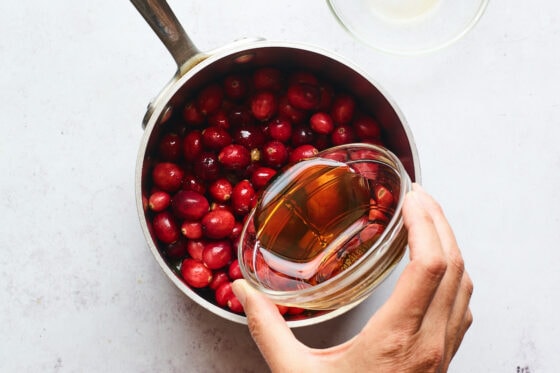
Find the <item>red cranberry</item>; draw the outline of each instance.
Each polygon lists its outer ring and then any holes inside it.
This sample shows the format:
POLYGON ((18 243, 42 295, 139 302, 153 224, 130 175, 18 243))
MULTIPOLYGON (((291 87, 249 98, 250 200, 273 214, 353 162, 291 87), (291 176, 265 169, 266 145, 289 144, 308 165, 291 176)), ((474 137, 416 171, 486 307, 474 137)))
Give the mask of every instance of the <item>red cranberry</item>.
POLYGON ((385 186, 381 185, 376 185, 374 189, 374 195, 378 206, 382 208, 389 208, 393 205, 394 201, 394 198, 392 193, 385 186))
POLYGON ((208 268, 213 270, 222 268, 228 265, 233 258, 233 252, 232 247, 230 241, 226 240, 222 240, 218 241, 210 241, 206 244, 202 253, 202 261, 208 268))
POLYGON ((313 143, 315 137, 313 132, 309 126, 305 125, 300 125, 295 127, 292 133, 291 143, 295 147, 302 145, 307 144, 313 143))
POLYGON ((287 96, 289 103, 297 109, 304 110, 309 110, 316 109, 320 102, 320 92, 317 86, 305 83, 296 83, 292 84, 288 87, 287 96))
POLYGON ((230 282, 229 276, 225 270, 218 270, 213 273, 212 281, 210 283, 208 287, 213 290, 215 291, 221 284, 230 282))
POLYGON ((234 295, 232 288, 232 283, 229 281, 223 283, 218 286, 215 292, 215 296, 216 302, 219 306, 226 307, 227 303, 234 295))
POLYGON ((370 116, 364 115, 359 115, 354 121, 353 126, 355 130, 356 135, 361 139, 378 139, 381 135, 381 129, 379 125, 375 119, 370 116))
POLYGON ((279 117, 288 119, 293 123, 297 124, 302 123, 306 120, 307 116, 306 112, 295 107, 291 104, 286 96, 281 96, 278 101, 278 113, 279 117))
POLYGON ((196 176, 203 180, 208 181, 215 180, 220 177, 221 171, 217 155, 211 152, 203 152, 197 159, 194 163, 194 171, 196 176))
POLYGON ((256 119, 261 121, 265 121, 269 119, 276 113, 277 107, 277 103, 275 95, 269 91, 259 91, 252 96, 251 103, 251 110, 253 115, 256 119))
POLYGON ((262 128, 254 125, 250 125, 239 128, 233 132, 233 136, 234 142, 238 144, 242 145, 249 149, 259 148, 265 143, 266 138, 263 132, 262 128))
POLYGON ((191 162, 195 160, 202 152, 203 148, 202 143, 202 137, 201 132, 197 130, 194 130, 187 133, 183 139, 183 156, 187 162, 191 162))
POLYGON ((355 136, 354 131, 352 127, 348 125, 344 125, 336 128, 335 131, 331 134, 331 138, 332 144, 336 146, 345 144, 353 142, 355 140, 355 136))
POLYGON ((153 230, 156 236, 161 242, 166 244, 170 244, 176 241, 179 237, 179 231, 173 217, 169 211, 165 211, 157 214, 153 217, 152 222, 153 230))
POLYGON ((305 309, 297 307, 289 307, 287 313, 290 315, 297 315, 302 314, 305 310, 305 309))
POLYGON ((317 148, 316 148, 312 145, 308 144, 306 145, 302 145, 292 150, 289 160, 292 163, 294 163, 304 159, 311 158, 315 156, 318 152, 317 148))
POLYGON ((211 183, 208 191, 211 197, 216 201, 224 203, 229 201, 233 190, 233 186, 228 180, 224 178, 220 178, 211 183))
POLYGON ((253 74, 253 87, 257 90, 265 90, 278 91, 282 88, 283 80, 283 75, 281 71, 275 68, 269 67, 264 67, 256 70, 253 74))
POLYGON ((276 306, 278 309, 278 310, 281 315, 285 315, 287 312, 289 307, 287 306, 276 304, 276 306))
POLYGON ((249 89, 249 84, 246 77, 238 74, 228 75, 224 80, 224 92, 227 97, 233 100, 239 101, 245 98, 249 89))
POLYGON ((257 168, 252 172, 251 177, 251 182, 256 189, 260 189, 264 187, 268 182, 277 172, 277 171, 271 168, 262 166, 257 168))
POLYGON ((201 113, 193 102, 189 102, 184 106, 182 114, 184 119, 187 125, 195 126, 199 126, 203 124, 205 120, 205 116, 201 113))
POLYGON ((334 121, 338 125, 346 125, 351 122, 353 117, 356 104, 353 97, 347 94, 339 94, 335 96, 331 107, 331 115, 334 121))
POLYGON ((206 187, 204 183, 199 179, 193 175, 189 173, 184 176, 183 181, 182 189, 185 190, 190 190, 196 192, 200 194, 204 194, 206 191, 206 187))
POLYGON ((222 87, 218 84, 212 84, 207 86, 201 90, 197 97, 196 104, 200 112, 204 115, 208 115, 212 114, 218 110, 222 104, 223 96, 224 95, 222 87))
POLYGON ((187 238, 196 240, 202 238, 203 234, 202 224, 200 222, 196 221, 184 221, 181 226, 181 233, 187 238))
POLYGON ((240 222, 236 221, 233 228, 231 233, 229 236, 229 237, 231 240, 235 240, 239 237, 241 233, 243 228, 243 224, 240 222))
POLYGON ((227 302, 227 305, 229 309, 233 312, 238 313, 243 313, 244 311, 243 307, 241 303, 238 298, 234 295, 234 296, 230 298, 227 302))
POLYGON ((376 241, 383 232, 385 228, 384 224, 373 223, 368 225, 361 231, 360 230, 359 237, 361 242, 376 241))
POLYGON ((228 268, 228 274, 230 279, 233 280, 238 279, 242 279, 243 277, 240 267, 238 259, 234 259, 230 264, 228 268))
POLYGON ((271 167, 275 167, 277 168, 283 166, 287 162, 288 158, 288 151, 285 145, 281 142, 274 140, 265 144, 262 150, 261 157, 264 163, 271 167))
POLYGON ((198 261, 202 261, 203 256, 202 255, 204 248, 206 245, 206 240, 188 240, 187 245, 186 244, 187 251, 191 258, 192 258, 198 261))
POLYGON ((291 84, 304 83, 314 85, 318 85, 319 82, 315 74, 305 71, 297 71, 290 74, 289 79, 289 83, 291 84))
POLYGON ((224 147, 220 152, 218 157, 219 162, 226 168, 234 170, 240 170, 246 168, 251 162, 251 153, 247 148, 242 145, 236 144, 231 144, 224 147))
POLYGON ((187 248, 187 242, 184 238, 180 237, 179 239, 172 243, 167 245, 164 250, 165 250, 166 255, 171 259, 181 259, 185 257, 188 253, 187 248))
POLYGON ((218 209, 207 212, 207 214, 202 217, 201 223, 204 234, 207 238, 214 239, 222 239, 228 237, 232 232, 233 228, 235 224, 235 218, 233 214, 228 210, 224 209, 218 209))
POLYGON ((372 199, 373 203, 370 203, 372 207, 370 209, 368 216, 369 221, 374 222, 380 222, 385 224, 388 222, 389 218, 382 210, 380 210, 375 201, 375 200, 372 199))
POLYGON ((169 162, 162 162, 155 165, 152 174, 153 181, 156 187, 162 190, 170 193, 174 192, 180 188, 182 183, 183 176, 184 174, 182 170, 177 164, 169 162))
POLYGON ((210 206, 210 211, 219 210, 226 210, 233 213, 233 211, 232 207, 228 204, 224 202, 225 203, 216 202, 212 202, 210 206))
POLYGON ((317 112, 311 116, 310 121, 310 125, 311 129, 317 133, 322 134, 329 134, 335 129, 334 123, 330 115, 326 113, 322 112, 317 112))
POLYGON ((169 194, 163 191, 156 191, 150 195, 148 202, 149 207, 152 211, 156 212, 160 212, 168 208, 172 199, 169 194))
POLYGON ((270 138, 280 141, 285 143, 289 141, 292 135, 292 126, 288 119, 276 119, 268 124, 268 133, 270 138))
POLYGON ((323 83, 319 86, 320 94, 320 102, 317 108, 317 110, 322 111, 328 111, 331 107, 334 95, 334 90, 332 86, 328 84, 324 83, 323 83))
POLYGON ((231 143, 232 139, 228 132, 224 128, 216 126, 206 128, 202 132, 202 143, 207 149, 218 150, 231 143))
POLYGON ((190 258, 188 258, 182 261, 181 268, 181 272, 182 276, 186 283, 192 287, 197 288, 203 288, 209 285, 212 279, 212 271, 203 264, 203 263, 190 258))
POLYGON ((175 133, 166 133, 160 140, 158 146, 158 153, 161 160, 173 162, 177 161, 181 155, 181 140, 179 136, 175 133))
POLYGON ((229 116, 227 112, 223 109, 219 109, 217 112, 208 117, 208 124, 210 127, 214 126, 219 127, 224 129, 228 129, 230 126, 229 116))
POLYGON ((239 106, 241 107, 236 107, 231 109, 228 116, 230 125, 230 127, 234 128, 238 128, 250 126, 255 124, 255 119, 252 115, 251 109, 244 106, 239 106))
POLYGON ((207 212, 209 208, 209 202, 204 196, 194 191, 183 190, 178 192, 173 196, 172 203, 172 208, 175 215, 179 218, 194 221, 201 219, 207 212))
POLYGON ((242 180, 234 186, 231 201, 232 199, 232 206, 234 210, 237 214, 245 214, 249 212, 256 196, 255 190, 251 184, 248 180, 242 180))

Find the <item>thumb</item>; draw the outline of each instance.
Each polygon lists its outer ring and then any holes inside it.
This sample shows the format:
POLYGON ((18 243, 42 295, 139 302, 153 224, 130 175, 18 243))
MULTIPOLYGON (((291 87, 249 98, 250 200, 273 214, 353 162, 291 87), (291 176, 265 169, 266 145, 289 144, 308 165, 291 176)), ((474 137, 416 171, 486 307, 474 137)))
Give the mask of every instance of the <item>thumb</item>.
POLYGON ((240 279, 233 282, 232 288, 234 293, 242 304, 247 318, 249 330, 253 339, 270 367, 274 371, 286 366, 287 361, 299 361, 298 356, 303 352, 306 347, 294 336, 275 304, 251 286, 244 279, 240 279))

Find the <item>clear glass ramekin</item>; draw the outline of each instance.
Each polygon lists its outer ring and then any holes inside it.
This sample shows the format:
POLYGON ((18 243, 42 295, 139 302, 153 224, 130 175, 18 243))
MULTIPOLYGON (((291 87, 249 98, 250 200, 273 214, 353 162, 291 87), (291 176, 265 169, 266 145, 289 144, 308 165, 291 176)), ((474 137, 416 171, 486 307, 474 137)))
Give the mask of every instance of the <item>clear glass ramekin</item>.
MULTIPOLYGON (((411 180, 399 159, 389 150, 380 146, 361 143, 353 143, 330 148, 319 153, 314 157, 345 163, 364 177, 376 182, 378 178, 388 177, 375 172, 369 172, 366 166, 374 163, 382 165, 384 169, 390 169, 393 190, 390 191, 395 199, 393 213, 380 236, 372 241, 362 242, 360 248, 361 256, 341 272, 319 283, 305 287, 287 290, 276 289, 261 280, 255 265, 258 248, 253 219, 255 213, 255 209, 249 214, 240 237, 238 248, 238 256, 243 275, 249 284, 266 295, 275 303, 295 307, 318 310, 329 310, 358 304, 371 294, 375 289, 392 271, 402 258, 406 250, 407 236, 402 217, 402 205, 406 194, 411 188, 411 180)), ((347 247, 358 238, 366 228, 342 235, 336 239, 341 248, 347 247)), ((276 183, 280 182, 282 175, 293 171, 299 164, 295 163, 274 179, 261 196, 265 195, 267 190, 278 187, 276 183)), ((367 219, 372 219, 370 214, 367 219)))

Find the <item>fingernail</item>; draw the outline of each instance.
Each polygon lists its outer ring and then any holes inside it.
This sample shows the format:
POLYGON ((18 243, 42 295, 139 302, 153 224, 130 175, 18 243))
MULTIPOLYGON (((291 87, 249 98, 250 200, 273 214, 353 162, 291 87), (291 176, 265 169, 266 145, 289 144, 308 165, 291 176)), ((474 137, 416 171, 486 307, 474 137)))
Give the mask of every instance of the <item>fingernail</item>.
POLYGON ((246 290, 247 285, 245 281, 246 280, 240 279, 236 280, 232 283, 232 288, 233 292, 244 307, 245 305, 246 298, 247 288, 246 290))

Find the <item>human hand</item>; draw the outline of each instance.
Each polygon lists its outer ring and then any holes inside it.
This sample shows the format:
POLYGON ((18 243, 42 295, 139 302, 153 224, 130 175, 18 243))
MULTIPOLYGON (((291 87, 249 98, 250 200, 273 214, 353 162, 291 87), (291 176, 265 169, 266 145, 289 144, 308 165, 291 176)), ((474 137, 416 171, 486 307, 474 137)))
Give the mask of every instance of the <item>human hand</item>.
POLYGON ((437 202, 415 183, 412 191, 407 194, 403 207, 403 216, 408 235, 410 261, 404 269, 391 296, 355 337, 337 346, 325 349, 310 348, 296 339, 275 305, 267 298, 242 280, 235 281, 233 285, 234 292, 243 305, 252 337, 273 372, 308 372, 312 371, 329 372, 446 372, 448 367, 472 321, 469 303, 473 288, 472 282, 464 268, 464 263, 451 228, 437 202))

